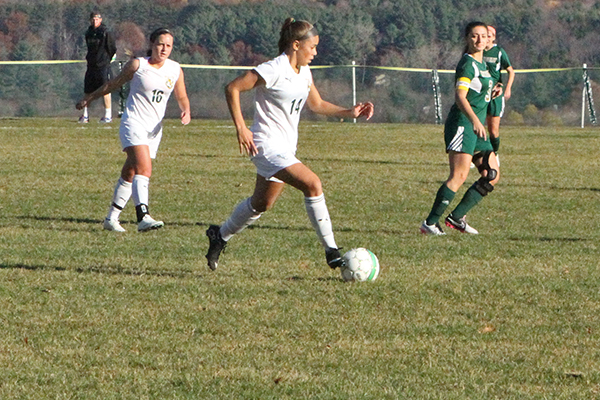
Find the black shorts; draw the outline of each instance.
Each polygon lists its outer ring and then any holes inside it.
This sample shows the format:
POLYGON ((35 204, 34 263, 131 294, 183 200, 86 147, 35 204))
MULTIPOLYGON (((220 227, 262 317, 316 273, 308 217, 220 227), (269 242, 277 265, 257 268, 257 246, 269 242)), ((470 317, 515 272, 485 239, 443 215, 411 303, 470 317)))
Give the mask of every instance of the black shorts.
POLYGON ((84 84, 84 93, 88 94, 93 92, 99 88, 104 84, 110 79, 111 71, 110 66, 102 68, 88 68, 85 75, 84 84))

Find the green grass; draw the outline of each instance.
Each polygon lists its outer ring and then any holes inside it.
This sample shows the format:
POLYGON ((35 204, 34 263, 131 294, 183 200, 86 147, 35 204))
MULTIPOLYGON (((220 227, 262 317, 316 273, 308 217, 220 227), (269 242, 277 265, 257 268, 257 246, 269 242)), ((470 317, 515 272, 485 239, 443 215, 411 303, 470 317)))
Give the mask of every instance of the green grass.
POLYGON ((165 133, 151 182, 151 212, 167 224, 163 230, 140 234, 135 231, 135 212, 130 204, 122 215, 127 234, 106 233, 101 227, 124 157, 118 144, 118 126, 82 125, 63 119, 3 119, 0 134, 0 399, 385 399, 563 399, 600 397, 600 225, 597 215, 600 191, 597 129, 502 127, 502 177, 497 189, 469 214, 469 222, 483 234, 468 237, 452 230, 444 237, 423 237, 417 232, 448 169, 440 126, 353 124, 303 122, 298 156, 322 178, 338 244, 346 248, 365 246, 377 254, 383 267, 377 282, 348 285, 325 265, 324 254, 305 214, 301 193, 288 187, 273 210, 231 242, 216 273, 205 267, 206 225, 224 221, 237 203, 252 193, 255 171, 251 163, 238 155, 233 124, 221 121, 195 121, 186 128, 171 120, 165 122, 165 133))

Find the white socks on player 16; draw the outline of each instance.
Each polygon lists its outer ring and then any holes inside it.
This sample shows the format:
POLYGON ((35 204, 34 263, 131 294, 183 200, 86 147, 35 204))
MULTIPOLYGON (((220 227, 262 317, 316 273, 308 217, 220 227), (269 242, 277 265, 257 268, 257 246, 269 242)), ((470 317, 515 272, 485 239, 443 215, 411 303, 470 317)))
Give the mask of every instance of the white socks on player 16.
POLYGON ((145 176, 141 175, 135 175, 133 179, 132 186, 132 194, 135 206, 142 204, 148 205, 149 197, 149 178, 145 176))
POLYGON ((227 241, 234 235, 240 232, 260 218, 261 214, 254 210, 251 204, 251 198, 249 197, 237 205, 233 212, 225 223, 221 226, 220 231, 222 239, 227 241))
POLYGON ((112 115, 111 108, 107 108, 106 107, 105 112, 104 118, 109 119, 113 118, 112 117, 112 115))
POLYGON ((132 183, 125 181, 120 177, 115 187, 115 188, 111 205, 108 212, 107 219, 118 220, 121 212, 127 203, 130 198, 132 194, 132 183))
POLYGON ((149 197, 149 178, 142 175, 135 175, 132 183, 126 181, 121 178, 119 178, 115 188, 111 205, 106 219, 118 220, 121 212, 131 197, 133 196, 135 206, 142 204, 148 205, 149 197))
POLYGON ((321 196, 311 197, 305 197, 304 201, 307 213, 312 225, 316 232, 319 239, 326 250, 330 248, 337 248, 333 233, 332 225, 326 204, 324 194, 319 195, 321 196))

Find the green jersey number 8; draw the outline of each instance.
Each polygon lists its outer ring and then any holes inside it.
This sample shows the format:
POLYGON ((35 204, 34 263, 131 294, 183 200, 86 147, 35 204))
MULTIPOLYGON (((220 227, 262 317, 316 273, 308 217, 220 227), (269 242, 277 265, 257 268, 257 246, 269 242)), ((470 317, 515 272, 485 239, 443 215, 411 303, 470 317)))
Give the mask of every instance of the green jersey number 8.
POLYGON ((491 95, 493 87, 493 83, 492 80, 489 80, 488 83, 489 83, 489 87, 486 94, 485 99, 486 103, 489 103, 491 100, 491 95))

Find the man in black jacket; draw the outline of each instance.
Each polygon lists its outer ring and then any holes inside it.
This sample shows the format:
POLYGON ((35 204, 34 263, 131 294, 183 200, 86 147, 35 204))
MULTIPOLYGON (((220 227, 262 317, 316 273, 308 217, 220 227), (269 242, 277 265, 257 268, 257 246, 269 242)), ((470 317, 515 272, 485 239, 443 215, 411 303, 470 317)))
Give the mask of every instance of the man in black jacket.
MULTIPOLYGON (((109 80, 110 76, 110 63, 116 52, 116 45, 114 39, 102 22, 102 17, 99 12, 95 11, 90 14, 90 25, 85 34, 85 38, 88 51, 86 56, 87 66, 84 83, 84 93, 88 94, 93 92, 109 80)), ((112 122, 111 104, 111 95, 108 94, 103 97, 105 109, 105 116, 99 121, 102 123, 108 123, 112 122)), ((80 123, 87 123, 89 119, 87 107, 85 107, 82 115, 79 120, 80 123)))

